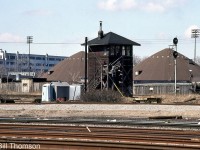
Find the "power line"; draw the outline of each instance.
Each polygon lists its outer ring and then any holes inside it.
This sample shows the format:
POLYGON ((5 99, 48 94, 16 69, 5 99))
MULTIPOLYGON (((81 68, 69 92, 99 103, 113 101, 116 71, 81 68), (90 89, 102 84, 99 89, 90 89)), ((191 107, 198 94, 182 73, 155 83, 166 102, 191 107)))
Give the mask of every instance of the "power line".
MULTIPOLYGON (((70 44, 83 44, 81 43, 55 43, 57 42, 52 43, 44 42, 45 43, 41 42, 43 43, 37 42, 39 43, 31 43, 34 44, 55 44, 62 45, 67 44, 65 45, 70 44)), ((0 43, 7 44, 26 44, 26 42, 1 42, 0 40, 0 43)))
POLYGON ((1 42, 0 40, 0 43, 11 44, 16 44, 14 43, 19 44, 26 44, 26 42, 1 42))
MULTIPOLYGON (((136 41, 140 42, 142 44, 167 44, 171 43, 171 38, 168 38, 164 39, 133 39, 136 41)), ((79 45, 83 43, 77 42, 57 42, 59 43, 55 42, 35 42, 31 44, 38 45, 79 45)), ((188 44, 192 42, 192 40, 190 39, 184 38, 180 38, 180 43, 184 44, 188 44)), ((5 44, 26 44, 26 42, 6 42, 0 41, 0 43, 5 44)))
MULTIPOLYGON (((141 43, 142 44, 170 44, 171 43, 171 39, 134 39, 137 41, 141 43)), ((190 44, 194 42, 190 39, 184 38, 183 38, 179 40, 180 42, 178 43, 185 44, 190 44)))
POLYGON ((65 45, 70 44, 75 44, 73 45, 79 44, 83 44, 81 43, 32 43, 35 44, 59 44, 57 45, 61 44, 60 45, 64 44, 62 45, 67 44, 65 45))

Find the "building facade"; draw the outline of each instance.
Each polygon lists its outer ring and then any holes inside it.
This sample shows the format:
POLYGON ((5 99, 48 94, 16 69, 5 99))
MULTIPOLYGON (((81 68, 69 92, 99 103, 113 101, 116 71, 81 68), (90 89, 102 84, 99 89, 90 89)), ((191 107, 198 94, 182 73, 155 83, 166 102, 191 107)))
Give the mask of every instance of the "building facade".
POLYGON ((9 53, 6 51, 0 50, 0 64, 2 72, 0 73, 4 72, 4 74, 8 74, 8 72, 22 72, 20 73, 26 72, 30 72, 34 73, 41 72, 46 72, 51 68, 67 57, 63 56, 56 56, 45 54, 47 55, 29 54, 20 54, 19 52, 15 53, 9 53), (30 65, 30 70, 29 68, 30 65))

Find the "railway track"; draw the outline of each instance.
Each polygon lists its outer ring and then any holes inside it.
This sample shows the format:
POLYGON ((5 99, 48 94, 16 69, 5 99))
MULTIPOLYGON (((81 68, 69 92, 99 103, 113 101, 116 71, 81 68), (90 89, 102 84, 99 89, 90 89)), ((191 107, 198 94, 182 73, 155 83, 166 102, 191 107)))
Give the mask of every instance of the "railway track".
POLYGON ((111 126, 116 126, 143 127, 148 127, 171 128, 175 128, 180 130, 184 128, 187 129, 192 129, 199 130, 200 128, 199 120, 197 119, 193 120, 175 119, 158 119, 138 118, 115 118, 115 119, 107 117, 108 118, 102 117, 104 118, 94 118, 96 117, 88 118, 77 117, 71 118, 61 118, 22 118, 24 117, 14 118, 6 117, 4 118, 0 118, 0 123, 24 123, 43 124, 49 124, 47 125, 55 124, 60 125, 65 124, 82 125, 86 125, 93 126, 91 125, 111 126))
POLYGON ((67 105, 74 104, 84 104, 88 105, 91 104, 106 105, 104 104, 109 105, 120 105, 118 104, 123 105, 175 105, 180 106, 184 105, 188 106, 192 105, 190 106, 199 106, 200 104, 196 103, 183 103, 185 102, 179 103, 136 103, 132 102, 126 103, 122 102, 112 103, 100 102, 102 103, 96 102, 84 102, 77 100, 71 101, 59 102, 55 101, 51 102, 38 102, 36 98, 36 100, 26 100, 12 99, 8 99, 6 100, 0 101, 0 105, 56 105, 54 104, 60 105, 64 105, 69 104, 67 105))
POLYGON ((4 149, 11 149, 15 146, 16 150, 19 145, 23 150, 23 146, 38 146, 37 149, 48 149, 52 150, 65 149, 129 149, 182 149, 200 149, 200 131, 182 130, 151 129, 136 128, 108 127, 80 126, 58 125, 45 125, 23 124, 0 124, 0 143, 5 145, 4 149))

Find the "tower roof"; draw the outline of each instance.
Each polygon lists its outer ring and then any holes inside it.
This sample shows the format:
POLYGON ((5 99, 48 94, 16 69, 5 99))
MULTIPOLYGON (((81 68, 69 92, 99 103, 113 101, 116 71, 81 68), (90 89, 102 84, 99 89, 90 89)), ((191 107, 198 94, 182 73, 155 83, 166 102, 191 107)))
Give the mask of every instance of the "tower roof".
POLYGON ((88 40, 88 44, 89 46, 96 45, 112 45, 110 44, 117 45, 131 45, 140 46, 140 44, 128 39, 117 34, 112 32, 110 32, 108 33, 103 35, 103 37, 101 38, 98 37, 89 41, 88 40))

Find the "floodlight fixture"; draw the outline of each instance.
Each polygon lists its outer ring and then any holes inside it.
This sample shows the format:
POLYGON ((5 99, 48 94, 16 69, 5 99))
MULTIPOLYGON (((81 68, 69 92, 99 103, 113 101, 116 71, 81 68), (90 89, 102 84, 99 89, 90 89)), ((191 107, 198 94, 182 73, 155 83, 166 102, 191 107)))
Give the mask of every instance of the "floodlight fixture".
POLYGON ((192 29, 191 32, 191 38, 194 38, 195 40, 194 53, 194 62, 196 62, 196 38, 198 38, 200 34, 200 29, 192 29))

